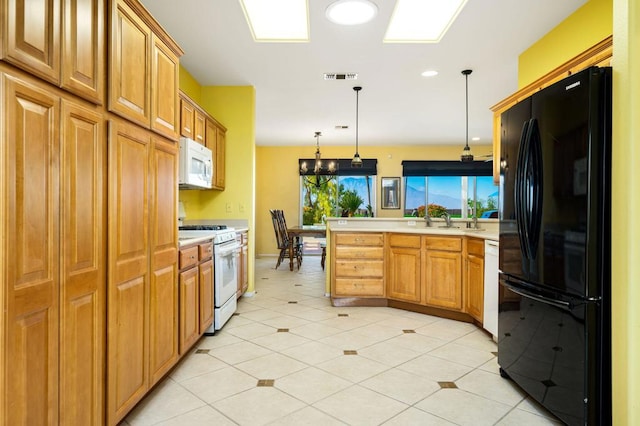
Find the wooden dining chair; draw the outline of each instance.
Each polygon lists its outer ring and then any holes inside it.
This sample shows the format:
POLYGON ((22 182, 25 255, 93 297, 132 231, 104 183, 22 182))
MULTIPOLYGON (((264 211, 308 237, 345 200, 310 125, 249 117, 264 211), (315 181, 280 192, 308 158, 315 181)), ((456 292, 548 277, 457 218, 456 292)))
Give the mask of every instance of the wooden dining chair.
MULTIPOLYGON (((278 249, 280 250, 275 268, 276 270, 278 268, 284 259, 289 257, 290 238, 287 231, 286 221, 282 210, 270 210, 278 249)), ((302 262, 302 246, 296 240, 293 245, 294 253, 299 270, 302 262)))

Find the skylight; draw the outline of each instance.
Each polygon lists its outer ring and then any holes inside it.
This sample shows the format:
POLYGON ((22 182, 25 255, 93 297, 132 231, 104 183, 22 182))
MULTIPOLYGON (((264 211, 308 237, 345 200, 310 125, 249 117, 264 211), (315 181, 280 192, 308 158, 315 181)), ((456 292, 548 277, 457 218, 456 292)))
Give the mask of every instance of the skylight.
POLYGON ((435 43, 439 42, 464 6, 467 0, 396 0, 396 4, 383 42, 392 43, 396 42, 401 43, 413 42, 418 43, 435 43))
POLYGON ((308 7, 307 0, 240 0, 244 12, 252 34, 255 41, 266 42, 305 42, 309 41, 309 30, 308 7))

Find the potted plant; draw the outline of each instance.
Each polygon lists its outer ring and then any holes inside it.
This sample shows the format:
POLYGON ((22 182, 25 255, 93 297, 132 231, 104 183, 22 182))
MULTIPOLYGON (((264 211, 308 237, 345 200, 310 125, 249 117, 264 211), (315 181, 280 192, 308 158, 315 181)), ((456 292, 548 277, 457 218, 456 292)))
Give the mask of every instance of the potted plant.
POLYGON ((347 190, 342 193, 340 200, 338 204, 342 210, 347 212, 349 217, 353 216, 353 215, 360 207, 364 201, 358 194, 355 190, 347 190))

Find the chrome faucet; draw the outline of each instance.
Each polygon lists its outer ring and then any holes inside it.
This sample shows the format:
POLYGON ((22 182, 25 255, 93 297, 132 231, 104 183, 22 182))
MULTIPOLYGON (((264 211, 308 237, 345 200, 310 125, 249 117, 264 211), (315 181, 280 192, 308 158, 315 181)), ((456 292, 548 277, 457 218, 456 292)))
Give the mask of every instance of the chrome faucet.
POLYGON ((444 212, 441 216, 445 221, 447 229, 448 228, 452 227, 452 224, 450 214, 446 212, 444 212))
POLYGON ((428 211, 425 211, 425 215, 424 218, 426 223, 426 227, 431 227, 432 225, 432 219, 429 215, 428 211))

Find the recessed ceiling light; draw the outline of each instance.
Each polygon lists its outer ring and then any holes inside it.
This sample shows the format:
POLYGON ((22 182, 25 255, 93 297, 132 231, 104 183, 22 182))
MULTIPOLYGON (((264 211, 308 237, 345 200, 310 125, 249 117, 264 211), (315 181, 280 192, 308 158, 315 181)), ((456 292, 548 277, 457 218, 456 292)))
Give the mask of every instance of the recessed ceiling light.
POLYGON ((342 25, 359 25, 370 21, 377 15, 377 6, 369 0, 339 0, 330 4, 326 10, 326 17, 332 22, 342 25))
POLYGON ((397 0, 391 19, 384 38, 384 42, 439 42, 464 6, 468 0, 397 0))
POLYGON ((255 41, 273 41, 302 42, 309 41, 308 8, 307 0, 240 0, 246 18, 255 41))
POLYGON ((432 70, 427 70, 421 73, 421 75, 425 77, 432 77, 438 75, 438 71, 432 70))
POLYGON ((472 141, 480 141, 480 137, 474 137, 473 136, 472 141))

